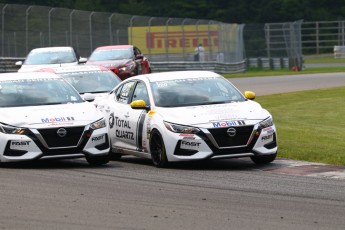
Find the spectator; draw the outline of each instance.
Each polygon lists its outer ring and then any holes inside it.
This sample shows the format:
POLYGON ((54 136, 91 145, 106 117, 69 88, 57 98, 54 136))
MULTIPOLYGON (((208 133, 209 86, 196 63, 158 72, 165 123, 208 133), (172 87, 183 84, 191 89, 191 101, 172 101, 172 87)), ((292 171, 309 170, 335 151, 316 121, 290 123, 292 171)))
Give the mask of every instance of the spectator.
POLYGON ((221 52, 220 51, 217 55, 216 60, 218 63, 224 63, 224 54, 221 52))
POLYGON ((194 58, 195 61, 201 61, 201 62, 205 61, 205 50, 201 43, 197 46, 199 47, 196 47, 194 51, 195 51, 194 58))

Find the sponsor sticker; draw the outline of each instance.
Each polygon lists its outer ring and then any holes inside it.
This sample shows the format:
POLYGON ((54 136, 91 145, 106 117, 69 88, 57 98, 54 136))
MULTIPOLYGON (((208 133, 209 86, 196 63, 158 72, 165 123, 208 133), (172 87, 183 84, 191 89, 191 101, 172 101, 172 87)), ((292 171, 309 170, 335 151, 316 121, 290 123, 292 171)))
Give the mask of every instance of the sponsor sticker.
POLYGON ((180 147, 181 149, 185 149, 198 150, 200 147, 201 143, 193 141, 191 141, 181 140, 181 144, 180 147))
POLYGON ((195 140, 195 137, 191 137, 187 136, 188 137, 183 137, 183 140, 195 140))
POLYGON ((92 143, 97 144, 101 144, 105 142, 105 135, 103 134, 104 135, 96 136, 92 137, 91 139, 92 143))
POLYGON ((268 134, 270 135, 262 136, 261 140, 264 141, 265 141, 273 139, 273 134, 268 134))
POLYGON ((57 117, 45 118, 41 118, 42 123, 49 123, 60 122, 73 121, 75 120, 74 117, 69 117, 69 116, 67 117, 57 117))
POLYGON ((194 137, 195 135, 194 134, 190 134, 180 133, 179 136, 186 137, 194 137))
POLYGON ((238 121, 227 121, 215 122, 211 123, 213 124, 213 127, 227 127, 232 126, 245 125, 245 121, 241 120, 236 120, 238 121))
MULTIPOLYGON (((134 140, 134 132, 130 131, 131 129, 130 125, 128 120, 124 120, 119 118, 120 117, 115 117, 113 118, 115 119, 110 122, 114 124, 112 125, 115 126, 116 127, 115 132, 116 137, 118 138, 130 140, 134 140)), ((110 124, 111 127, 112 124, 110 124)))
POLYGON ((266 127, 268 128, 264 128, 263 131, 269 134, 274 133, 274 131, 272 127, 266 127))
POLYGON ((31 144, 31 141, 11 141, 10 148, 10 149, 23 150, 28 150, 31 144))

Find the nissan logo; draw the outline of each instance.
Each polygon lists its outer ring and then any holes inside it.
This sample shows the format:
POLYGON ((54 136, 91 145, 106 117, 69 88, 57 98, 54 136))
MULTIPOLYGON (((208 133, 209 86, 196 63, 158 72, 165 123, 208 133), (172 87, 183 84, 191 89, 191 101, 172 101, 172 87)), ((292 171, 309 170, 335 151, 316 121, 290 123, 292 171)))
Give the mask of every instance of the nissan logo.
POLYGON ((67 130, 63 128, 59 128, 57 131, 57 135, 60 137, 65 137, 67 133, 67 130))
POLYGON ((236 134, 236 129, 232 127, 231 127, 227 130, 227 134, 231 137, 235 136, 236 134))

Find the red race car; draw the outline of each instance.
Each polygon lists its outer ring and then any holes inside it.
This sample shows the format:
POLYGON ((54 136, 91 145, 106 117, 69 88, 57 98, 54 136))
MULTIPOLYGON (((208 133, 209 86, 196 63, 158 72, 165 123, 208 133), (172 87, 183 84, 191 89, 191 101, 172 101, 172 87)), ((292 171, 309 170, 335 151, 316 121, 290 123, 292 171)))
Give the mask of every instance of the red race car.
POLYGON ((99 65, 103 66, 111 70, 123 80, 130 77, 137 75, 151 73, 151 70, 149 60, 144 56, 138 48, 132 45, 114 45, 110 46, 104 46, 96 48, 92 53, 89 58, 86 64, 99 65))

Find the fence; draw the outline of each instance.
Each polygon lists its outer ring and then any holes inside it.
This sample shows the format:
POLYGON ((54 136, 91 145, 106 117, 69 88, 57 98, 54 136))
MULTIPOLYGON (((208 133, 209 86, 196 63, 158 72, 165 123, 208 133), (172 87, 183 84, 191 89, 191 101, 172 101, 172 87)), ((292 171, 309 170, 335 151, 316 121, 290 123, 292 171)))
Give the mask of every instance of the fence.
POLYGON ((180 18, 147 17, 114 13, 94 12, 48 7, 11 4, 0 4, 1 14, 1 31, 0 44, 2 57, 25 57, 30 50, 37 47, 52 46, 74 46, 82 56, 88 57, 93 50, 99 46, 114 44, 136 44, 153 63, 164 62, 170 63, 187 62, 194 62, 195 47, 200 43, 205 47, 206 62, 215 63, 244 63, 247 59, 247 67, 251 59, 256 58, 260 63, 268 57, 268 63, 274 63, 268 68, 276 68, 275 60, 288 59, 288 63, 279 61, 283 67, 295 65, 301 66, 303 61, 303 53, 309 53, 332 52, 334 45, 343 45, 345 41, 344 22, 321 22, 315 23, 298 21, 285 23, 248 24, 229 24, 211 20, 180 18))
POLYGON ((37 47, 52 46, 74 46, 82 56, 88 57, 96 47, 113 44, 136 44, 152 61, 174 61, 178 60, 189 61, 194 61, 194 49, 201 43, 205 49, 206 61, 216 61, 221 53, 222 62, 238 62, 244 60, 244 51, 242 33, 244 25, 222 23, 217 21, 207 20, 200 20, 185 18, 165 18, 137 16, 113 13, 92 12, 40 6, 33 6, 10 4, 0 4, 1 14, 1 57, 25 57, 30 50, 37 47))
POLYGON ((335 46, 345 46, 345 21, 321 21, 319 22, 304 22, 301 29, 302 31, 302 37, 303 53, 308 54, 315 54, 332 53, 335 46))

